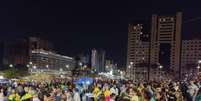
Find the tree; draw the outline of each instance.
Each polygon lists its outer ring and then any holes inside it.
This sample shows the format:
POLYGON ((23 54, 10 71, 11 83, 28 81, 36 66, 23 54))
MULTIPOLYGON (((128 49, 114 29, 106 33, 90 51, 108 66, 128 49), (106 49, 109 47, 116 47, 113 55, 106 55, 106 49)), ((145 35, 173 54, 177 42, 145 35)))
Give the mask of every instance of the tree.
POLYGON ((17 67, 13 68, 9 68, 3 71, 4 75, 4 77, 9 78, 7 79, 14 78, 20 78, 28 75, 29 74, 28 69, 27 67, 18 65, 17 67))
POLYGON ((19 75, 16 70, 17 69, 8 69, 4 71, 4 77, 9 79, 12 78, 18 78, 19 76, 19 75))

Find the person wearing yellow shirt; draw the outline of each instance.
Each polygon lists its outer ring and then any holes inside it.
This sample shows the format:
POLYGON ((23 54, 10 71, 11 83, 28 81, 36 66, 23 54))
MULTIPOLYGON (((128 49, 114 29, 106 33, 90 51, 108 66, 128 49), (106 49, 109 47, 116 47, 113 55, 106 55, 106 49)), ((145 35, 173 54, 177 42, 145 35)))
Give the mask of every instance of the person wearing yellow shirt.
POLYGON ((104 93, 104 95, 106 99, 106 101, 110 101, 110 97, 111 93, 108 86, 106 86, 104 93))
POLYGON ((12 94, 10 96, 9 94, 8 101, 20 101, 20 97, 19 94, 16 93, 15 90, 12 90, 12 94))
POLYGON ((97 87, 95 87, 93 91, 94 99, 96 101, 98 101, 98 98, 101 93, 100 89, 97 87))

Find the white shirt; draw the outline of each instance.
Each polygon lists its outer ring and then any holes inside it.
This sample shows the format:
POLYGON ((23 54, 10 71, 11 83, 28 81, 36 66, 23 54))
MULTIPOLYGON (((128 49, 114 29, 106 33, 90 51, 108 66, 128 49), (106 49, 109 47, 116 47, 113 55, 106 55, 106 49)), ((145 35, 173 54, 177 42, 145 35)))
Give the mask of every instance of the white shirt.
POLYGON ((74 101, 81 101, 80 96, 78 92, 76 92, 73 97, 74 101))
POLYGON ((119 92, 117 88, 112 87, 110 90, 111 94, 114 93, 116 95, 118 95, 119 92))

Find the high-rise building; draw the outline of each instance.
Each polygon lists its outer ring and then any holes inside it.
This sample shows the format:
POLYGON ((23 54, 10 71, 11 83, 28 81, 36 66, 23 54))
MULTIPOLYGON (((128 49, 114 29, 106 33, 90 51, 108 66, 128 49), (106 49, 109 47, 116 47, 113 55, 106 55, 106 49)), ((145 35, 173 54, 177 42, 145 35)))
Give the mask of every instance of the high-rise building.
POLYGON ((195 74, 195 72, 200 68, 197 68, 199 60, 201 60, 201 40, 197 40, 196 39, 192 40, 182 40, 182 45, 181 60, 181 68, 183 76, 184 78, 184 74, 195 74))
POLYGON ((134 79, 146 79, 147 77, 147 69, 149 61, 149 48, 150 44, 149 40, 149 36, 148 32, 146 32, 144 27, 143 24, 129 24, 128 33, 128 41, 127 58, 127 71, 129 75, 126 75, 134 79))
POLYGON ((94 70, 97 66, 98 62, 98 55, 97 50, 93 49, 92 51, 91 58, 91 66, 94 70))
MULTIPOLYGON (((164 69, 169 69, 173 70, 174 73, 176 78, 180 76, 175 74, 181 74, 179 73, 180 69, 180 59, 181 35, 181 30, 182 18, 182 14, 183 13, 179 12, 173 15, 152 15, 152 23, 151 40, 151 44, 150 63, 153 64, 158 64, 162 65, 164 69)), ((157 74, 153 72, 152 70, 150 74, 157 74)), ((155 76, 151 76, 149 77, 153 77, 155 76)))
POLYGON ((98 51, 94 49, 92 50, 91 61, 91 66, 96 72, 101 73, 99 72, 104 72, 105 70, 105 51, 101 50, 98 51))

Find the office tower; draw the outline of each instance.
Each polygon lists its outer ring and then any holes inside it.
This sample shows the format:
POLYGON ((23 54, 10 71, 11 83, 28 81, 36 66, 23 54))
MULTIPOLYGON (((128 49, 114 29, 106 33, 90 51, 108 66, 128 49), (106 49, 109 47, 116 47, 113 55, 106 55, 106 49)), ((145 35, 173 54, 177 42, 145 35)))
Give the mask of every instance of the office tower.
POLYGON ((99 64, 99 66, 98 71, 101 72, 105 72, 105 51, 101 50, 98 52, 99 64))
POLYGON ((98 51, 95 49, 92 50, 91 61, 91 65, 93 69, 94 70, 99 73, 102 72, 106 71, 105 70, 105 51, 101 50, 98 51))
POLYGON ((127 73, 129 77, 136 80, 137 79, 146 79, 147 77, 147 69, 149 61, 149 43, 150 45, 149 38, 149 33, 147 32, 146 31, 143 24, 129 24, 128 29, 128 40, 127 57, 127 73))
MULTIPOLYGON (((179 12, 173 15, 152 15, 152 22, 151 41, 151 47, 150 58, 150 62, 152 65, 155 64, 159 64, 164 67, 163 68, 168 70, 172 70, 174 75, 174 78, 178 78, 180 73, 180 59, 181 35, 181 30, 182 18, 182 14, 183 13, 179 12)), ((151 69, 150 74, 151 74, 150 77, 157 77, 152 75, 155 74, 156 74, 154 69, 153 72, 151 69)))
POLYGON ((181 63, 182 77, 185 77, 186 74, 196 74, 196 71, 200 68, 197 68, 199 64, 199 62, 201 59, 201 40, 193 39, 195 40, 182 40, 182 46, 181 59, 181 63))

